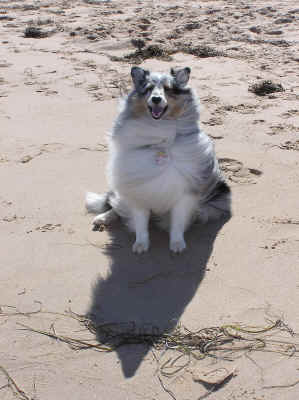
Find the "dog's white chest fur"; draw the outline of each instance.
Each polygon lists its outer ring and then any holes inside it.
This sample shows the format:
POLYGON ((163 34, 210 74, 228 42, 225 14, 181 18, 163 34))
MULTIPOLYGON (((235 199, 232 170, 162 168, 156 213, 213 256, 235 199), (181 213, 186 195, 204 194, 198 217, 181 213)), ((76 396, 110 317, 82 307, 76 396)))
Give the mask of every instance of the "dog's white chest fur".
POLYGON ((151 148, 146 150, 141 150, 133 152, 128 156, 137 161, 135 165, 137 170, 134 177, 131 174, 131 170, 130 165, 127 170, 123 167, 121 175, 122 182, 118 181, 117 185, 120 195, 124 195, 138 206, 151 210, 157 214, 163 214, 170 210, 177 201, 182 197, 188 186, 188 182, 180 172, 176 165, 175 158, 171 149, 151 148))
POLYGON ((134 204, 138 207, 149 209, 158 215, 168 212, 182 197, 186 193, 190 192, 193 178, 197 174, 199 159, 200 147, 197 133, 186 137, 182 136, 177 137, 176 125, 170 122, 162 124, 143 125, 142 121, 132 122, 123 126, 121 135, 112 137, 110 148, 109 181, 111 187, 119 196, 134 204))

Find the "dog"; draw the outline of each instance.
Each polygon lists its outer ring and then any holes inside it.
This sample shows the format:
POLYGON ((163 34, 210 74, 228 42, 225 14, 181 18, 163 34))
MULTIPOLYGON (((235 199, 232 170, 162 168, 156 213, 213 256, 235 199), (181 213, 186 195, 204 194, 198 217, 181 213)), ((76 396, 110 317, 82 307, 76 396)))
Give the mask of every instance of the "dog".
POLYGON ((169 232, 170 242, 170 250, 175 253, 180 253, 186 249, 184 233, 195 220, 203 222, 231 213, 231 192, 221 173, 211 139, 200 128, 199 121, 200 117, 199 102, 195 93, 188 85, 191 69, 187 67, 179 69, 171 69, 170 74, 152 72, 138 67, 132 67, 131 72, 133 88, 122 103, 111 133, 108 135, 109 149, 109 158, 107 174, 110 191, 102 195, 88 192, 86 198, 86 207, 88 211, 98 214, 93 221, 95 231, 101 225, 108 225, 119 216, 125 220, 128 226, 137 235, 132 250, 136 253, 146 252, 150 246, 149 232, 148 228, 150 219, 169 232))

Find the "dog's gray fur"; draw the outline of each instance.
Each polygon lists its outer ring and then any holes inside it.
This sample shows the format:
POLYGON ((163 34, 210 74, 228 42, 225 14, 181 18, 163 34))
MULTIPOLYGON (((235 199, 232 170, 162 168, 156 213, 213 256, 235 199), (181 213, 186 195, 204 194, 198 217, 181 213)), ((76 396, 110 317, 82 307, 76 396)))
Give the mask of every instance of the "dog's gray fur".
POLYGON ((187 86, 191 68, 172 69, 170 74, 151 73, 138 67, 133 67, 131 71, 134 88, 124 100, 109 139, 110 156, 108 166, 108 179, 111 191, 101 196, 91 193, 87 193, 86 204, 88 211, 101 214, 94 219, 94 225, 107 224, 118 216, 123 217, 136 235, 133 251, 140 253, 149 249, 148 221, 151 216, 164 228, 170 231, 170 249, 176 253, 185 250, 184 233, 189 225, 198 219, 205 222, 210 218, 218 217, 223 214, 230 214, 231 204, 230 191, 221 174, 212 142, 206 134, 199 129, 199 104, 194 91, 187 86))

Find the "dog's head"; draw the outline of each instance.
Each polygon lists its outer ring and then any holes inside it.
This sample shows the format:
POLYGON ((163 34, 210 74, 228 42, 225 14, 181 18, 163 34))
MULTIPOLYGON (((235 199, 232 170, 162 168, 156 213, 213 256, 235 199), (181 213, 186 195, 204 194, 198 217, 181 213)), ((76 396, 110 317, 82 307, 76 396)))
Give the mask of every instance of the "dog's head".
POLYGON ((172 69, 170 74, 151 73, 148 71, 138 67, 133 67, 131 70, 131 74, 137 95, 136 98, 139 113, 149 113, 151 117, 157 120, 161 119, 163 116, 169 118, 175 118, 179 115, 184 103, 184 100, 186 96, 190 95, 190 90, 187 86, 191 70, 188 67, 180 69, 172 69))

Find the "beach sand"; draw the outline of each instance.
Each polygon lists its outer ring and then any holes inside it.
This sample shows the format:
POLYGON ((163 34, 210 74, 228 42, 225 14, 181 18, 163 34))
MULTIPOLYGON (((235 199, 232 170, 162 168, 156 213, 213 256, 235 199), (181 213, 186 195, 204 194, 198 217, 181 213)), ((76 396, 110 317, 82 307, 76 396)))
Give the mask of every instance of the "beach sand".
MULTIPOLYGON (((178 322, 191 331, 236 323, 252 326, 266 326, 279 319, 295 332, 299 332, 299 201, 299 99, 298 40, 299 10, 297 1, 173 1, 73 0, 75 1, 0 1, 0 238, 1 242, 0 303, 0 374, 0 397, 4 400, 14 399, 17 390, 4 372, 8 373, 23 393, 16 395, 21 399, 48 400, 72 399, 155 400, 166 399, 293 400, 299 397, 297 352, 291 357, 275 352, 249 351, 233 352, 231 361, 207 357, 203 361, 185 355, 171 366, 169 377, 161 372, 161 367, 182 353, 166 346, 161 350, 146 344, 128 344, 110 352, 101 352, 91 349, 76 351, 63 342, 26 329, 21 324, 57 335, 99 341, 102 334, 93 335, 66 311, 91 316, 93 323, 134 323, 131 327, 136 334, 163 333, 178 322), (111 127, 117 111, 118 98, 130 89, 130 68, 137 64, 152 70, 169 71, 172 66, 188 66, 192 69, 190 84, 196 89, 201 100, 201 127, 213 140, 225 175, 232 189, 233 216, 229 221, 193 228, 187 235, 188 250, 180 256, 170 255, 166 233, 151 231, 152 245, 149 253, 137 257, 131 250, 134 237, 119 225, 111 231, 92 232, 92 216, 84 212, 85 191, 104 192, 107 188, 105 169, 108 154, 105 136, 111 127), (208 385, 196 376, 220 368, 233 372, 222 385, 208 385), (261 96, 250 90, 252 86, 269 80, 285 89, 261 96)), ((276 340, 299 341, 290 331, 276 334, 276 340)))

